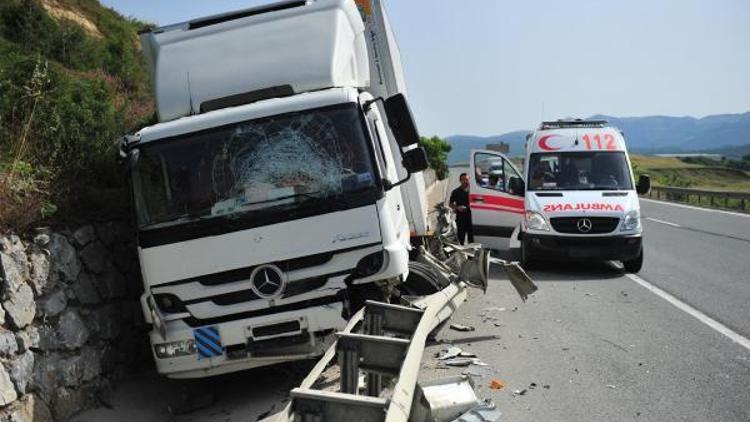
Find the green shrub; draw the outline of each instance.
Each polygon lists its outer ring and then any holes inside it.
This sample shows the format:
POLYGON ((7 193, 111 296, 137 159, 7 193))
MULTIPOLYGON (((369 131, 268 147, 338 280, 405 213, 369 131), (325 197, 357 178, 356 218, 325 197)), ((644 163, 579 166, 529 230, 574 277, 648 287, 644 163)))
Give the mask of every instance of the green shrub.
POLYGON ((438 180, 443 180, 448 177, 449 172, 447 162, 448 153, 451 151, 452 147, 448 142, 436 136, 430 138, 422 137, 420 140, 420 144, 426 151, 430 166, 436 173, 438 180))
MULTIPOLYGON (((84 17, 95 24, 97 31, 93 35, 74 22, 51 17, 38 0, 3 0, 0 4, 0 198, 13 202, 18 210, 27 207, 37 220, 47 219, 55 213, 59 219, 72 215, 89 203, 103 197, 101 190, 122 187, 115 163, 114 141, 122 135, 136 130, 154 115, 147 72, 139 50, 137 30, 143 24, 123 18, 113 11, 102 7, 96 0, 58 0, 55 4, 84 17)), ((0 224, 11 225, 18 214, 6 210, 6 216, 0 215, 0 224)))

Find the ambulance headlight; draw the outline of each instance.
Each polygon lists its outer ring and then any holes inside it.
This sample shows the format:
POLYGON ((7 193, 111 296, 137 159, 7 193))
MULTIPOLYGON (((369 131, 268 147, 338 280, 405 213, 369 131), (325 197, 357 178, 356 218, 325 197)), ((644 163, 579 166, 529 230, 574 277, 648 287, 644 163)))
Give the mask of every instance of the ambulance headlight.
POLYGON ((527 228, 533 230, 550 231, 549 227, 544 216, 539 213, 532 211, 526 211, 525 216, 525 220, 527 228))
POLYGON ((633 231, 641 229, 641 223, 640 214, 638 210, 634 210, 626 214, 621 230, 622 231, 633 231))

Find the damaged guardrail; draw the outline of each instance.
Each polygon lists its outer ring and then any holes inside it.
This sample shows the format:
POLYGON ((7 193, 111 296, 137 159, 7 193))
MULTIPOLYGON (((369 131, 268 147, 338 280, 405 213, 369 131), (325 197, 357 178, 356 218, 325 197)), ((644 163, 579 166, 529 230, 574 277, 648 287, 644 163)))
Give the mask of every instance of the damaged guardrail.
POLYGON ((466 393, 468 381, 454 378, 434 381, 418 386, 417 381, 427 338, 445 324, 467 297, 467 287, 474 287, 486 292, 490 264, 500 265, 523 300, 538 288, 518 264, 493 257, 478 244, 463 246, 451 240, 453 231, 449 218, 442 218, 443 223, 432 243, 421 247, 415 262, 415 277, 440 287, 436 293, 424 296, 401 296, 401 304, 367 301, 364 307, 355 314, 301 384, 290 392, 290 402, 281 412, 266 419, 267 422, 313 422, 336 421, 381 422, 423 422, 463 420, 491 421, 501 415, 493 406, 479 402, 474 394, 463 394, 467 400, 444 404, 444 396, 430 392, 454 387, 466 393))

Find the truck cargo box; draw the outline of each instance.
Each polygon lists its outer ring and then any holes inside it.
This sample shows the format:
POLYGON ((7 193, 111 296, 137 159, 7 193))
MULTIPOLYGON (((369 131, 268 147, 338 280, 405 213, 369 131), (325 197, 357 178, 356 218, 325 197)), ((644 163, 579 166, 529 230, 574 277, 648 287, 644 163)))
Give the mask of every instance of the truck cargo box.
POLYGON ((191 21, 159 28, 142 34, 143 47, 150 66, 160 121, 167 121, 235 103, 251 102, 256 100, 333 87, 368 87, 370 80, 370 68, 363 21, 353 0, 308 0, 304 1, 289 1, 191 21))

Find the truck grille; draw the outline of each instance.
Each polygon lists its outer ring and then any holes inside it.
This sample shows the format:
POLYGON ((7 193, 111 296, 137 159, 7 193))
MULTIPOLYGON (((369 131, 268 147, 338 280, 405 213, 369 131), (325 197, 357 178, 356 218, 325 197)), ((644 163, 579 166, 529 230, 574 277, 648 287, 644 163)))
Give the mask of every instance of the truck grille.
POLYGON ((613 232, 618 227, 620 219, 611 217, 556 217, 550 219, 552 227, 559 233, 580 234, 604 234, 613 232), (584 220, 588 220, 588 225, 584 220))
MULTIPOLYGON (((327 283, 329 276, 323 276, 314 278, 290 282, 282 295, 282 299, 297 296, 312 291, 316 290, 322 287, 327 283)), ((205 300, 212 300, 216 305, 227 306, 251 301, 261 299, 252 290, 248 289, 240 291, 203 299, 193 302, 199 302, 205 300)))

